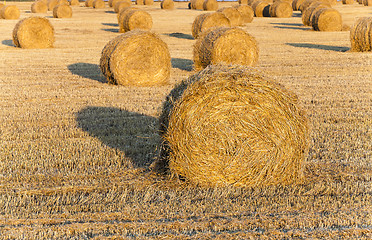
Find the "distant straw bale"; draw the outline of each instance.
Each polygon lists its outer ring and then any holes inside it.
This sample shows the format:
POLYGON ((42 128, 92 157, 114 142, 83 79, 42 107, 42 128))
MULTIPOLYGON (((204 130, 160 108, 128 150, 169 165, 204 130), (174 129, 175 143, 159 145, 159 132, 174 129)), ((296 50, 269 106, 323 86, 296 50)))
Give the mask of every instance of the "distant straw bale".
POLYGON ((346 5, 350 5, 355 3, 355 1, 353 0, 342 0, 342 4, 346 5))
POLYGON ((314 12, 315 12, 319 9, 323 8, 330 7, 330 5, 331 4, 318 1, 314 1, 313 3, 302 12, 302 21, 305 26, 311 26, 312 24, 312 20, 314 12))
POLYGON ((270 4, 270 8, 269 13, 271 17, 283 18, 287 18, 292 17, 293 11, 292 6, 287 2, 277 1, 271 5, 270 4))
POLYGON ((36 1, 31 4, 31 12, 34 13, 46 13, 48 11, 48 7, 46 3, 44 1, 38 0, 40 1, 36 1))
POLYGON ((161 9, 167 9, 171 10, 169 9, 174 9, 174 1, 172 0, 162 0, 160 5, 161 9))
POLYGON ((292 3, 292 7, 293 11, 298 11, 301 5, 305 0, 294 0, 292 3))
POLYGON ((88 7, 93 7, 93 4, 94 0, 86 0, 85 2, 85 6, 88 7))
POLYGON ((223 13, 219 12, 214 12, 212 13, 206 13, 198 15, 194 20, 192 26, 192 36, 196 39, 198 38, 199 34, 208 29, 215 27, 220 27, 224 26, 225 27, 229 27, 231 26, 230 21, 223 13))
POLYGON ((120 25, 122 29, 121 31, 119 30, 120 32, 124 32, 123 26, 122 26, 124 21, 125 15, 129 13, 129 11, 133 10, 137 10, 139 8, 135 7, 125 7, 124 9, 123 7, 117 15, 117 16, 119 27, 120 29, 120 25))
POLYGON ((372 0, 363 0, 363 2, 362 2, 364 6, 372 6, 372 0))
POLYGON ((204 0, 192 0, 190 1, 191 9, 198 10, 203 10, 203 8, 204 0))
POLYGON ((238 0, 238 3, 241 5, 248 5, 248 0, 238 0))
POLYGON ((124 15, 123 22, 119 24, 119 31, 122 32, 127 32, 135 29, 150 30, 152 27, 153 23, 151 15, 147 12, 142 10, 135 10, 131 9, 133 10, 127 11, 124 15), (122 28, 121 29, 120 24, 122 24, 122 28))
POLYGON ((258 0, 256 1, 252 4, 252 8, 254 11, 256 17, 264 17, 264 9, 269 7, 271 5, 266 1, 262 1, 258 0))
POLYGON ((63 4, 59 4, 55 6, 53 10, 53 17, 56 18, 71 18, 72 16, 72 9, 69 5, 63 4))
POLYGON ((144 5, 144 1, 142 0, 135 0, 136 5, 144 5))
POLYGON ((272 185, 283 185, 302 182, 303 177, 304 163, 308 150, 309 134, 307 117, 298 105, 297 96, 277 83, 264 77, 255 69, 238 65, 223 66, 219 65, 212 65, 207 68, 183 81, 175 87, 167 97, 160 118, 160 134, 163 139, 159 160, 153 166, 153 170, 157 171, 168 170, 174 176, 180 176, 193 184, 209 187, 214 186, 223 186, 250 187, 272 185))
POLYGON ((123 1, 121 0, 108 0, 108 4, 110 8, 111 6, 111 8, 115 7, 116 3, 120 1, 123 1))
POLYGON ((16 47, 29 49, 33 49, 52 48, 55 40, 54 35, 54 29, 48 19, 40 17, 30 17, 21 20, 16 24, 13 30, 13 42, 16 47))
POLYGON ((371 52, 372 50, 372 17, 364 17, 357 19, 357 20, 353 25, 350 30, 351 51, 360 52, 371 52))
POLYGON ((105 4, 104 0, 94 0, 93 3, 93 8, 98 9, 100 9, 105 8, 105 4))
POLYGON ((257 63, 259 54, 258 45, 255 38, 242 29, 238 28, 219 27, 210 29, 202 33, 202 34, 195 43, 193 52, 194 66, 195 70, 200 70, 212 64, 237 64, 249 66, 255 66, 257 63))
POLYGON ((122 1, 116 2, 116 3, 114 7, 114 11, 117 13, 118 13, 122 10, 121 9, 128 7, 130 7, 132 4, 133 3, 129 0, 124 0, 126 1, 122 1))
POLYGON ((137 29, 120 35, 109 42, 102 51, 100 62, 100 68, 109 83, 130 86, 152 86, 167 84, 170 76, 171 63, 171 59, 168 47, 164 41, 160 39, 157 35, 148 31, 139 30, 137 29))
POLYGON ((3 19, 19 19, 20 15, 20 11, 16 5, 5 5, 1 8, 0 13, 0 17, 3 19))
POLYGON ((337 9, 329 8, 320 8, 313 13, 312 22, 312 26, 314 30, 319 31, 341 31, 343 26, 341 13, 336 10, 337 9))
POLYGON ((70 0, 69 2, 70 6, 79 6, 80 4, 79 0, 70 0))
POLYGON ((253 21, 254 17, 254 12, 251 6, 245 5, 237 5, 233 7, 235 8, 240 12, 243 24, 244 23, 249 23, 253 21))
POLYGON ((205 0, 203 4, 203 10, 206 11, 216 11, 218 8, 218 4, 217 0, 205 0))
POLYGON ((154 4, 154 0, 143 0, 143 4, 146 5, 153 5, 154 4))
POLYGON ((48 8, 49 11, 53 11, 54 7, 59 4, 64 4, 69 5, 69 4, 68 0, 48 0, 47 4, 48 8))
POLYGON ((231 26, 241 26, 243 23, 242 17, 240 12, 235 8, 231 7, 225 7, 217 10, 217 12, 220 12, 224 14, 230 21, 231 26))
POLYGON ((303 13, 303 11, 313 3, 319 1, 319 2, 322 0, 304 0, 300 5, 298 9, 299 10, 303 13))

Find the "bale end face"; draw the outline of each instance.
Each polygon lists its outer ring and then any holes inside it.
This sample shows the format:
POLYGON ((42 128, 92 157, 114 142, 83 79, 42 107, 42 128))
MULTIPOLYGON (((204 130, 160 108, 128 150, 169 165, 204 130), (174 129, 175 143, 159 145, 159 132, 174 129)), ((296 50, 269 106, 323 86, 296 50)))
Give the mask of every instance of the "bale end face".
POLYGON ((5 19, 11 19, 9 20, 19 19, 20 15, 20 11, 17 6, 13 5, 5 5, 1 8, 0 13, 0 18, 5 19))
POLYGON ((371 52, 372 50, 372 17, 365 17, 363 18, 359 18, 353 25, 350 30, 351 51, 358 52, 371 52))
POLYGON ((319 9, 313 13, 312 22, 312 26, 314 30, 319 31, 341 31, 343 26, 341 14, 336 10, 332 8, 323 8, 319 9))
POLYGON ((222 186, 229 185, 245 187, 295 183, 303 177, 303 164, 308 146, 308 131, 307 118, 297 105, 297 97, 273 81, 265 79, 255 69, 238 66, 229 66, 213 65, 194 75, 174 88, 168 96, 163 106, 163 110, 160 120, 160 133, 164 140, 158 166, 168 167, 172 174, 179 175, 193 183, 205 186, 222 186))
POLYGON ((55 6, 53 10, 53 17, 56 18, 71 18, 72 16, 72 9, 69 5, 63 4, 59 4, 55 6))

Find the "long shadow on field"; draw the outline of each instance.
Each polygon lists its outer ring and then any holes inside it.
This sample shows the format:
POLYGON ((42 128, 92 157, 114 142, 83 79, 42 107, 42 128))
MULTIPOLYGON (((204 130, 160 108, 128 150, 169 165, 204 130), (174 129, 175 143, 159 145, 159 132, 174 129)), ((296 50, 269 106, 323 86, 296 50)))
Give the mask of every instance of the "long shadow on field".
POLYGON ((72 74, 98 81, 104 83, 106 82, 106 80, 104 76, 102 74, 100 68, 97 64, 83 63, 79 62, 81 63, 76 63, 68 65, 68 68, 69 70, 72 74))
POLYGON ((172 33, 169 33, 163 34, 171 37, 180 38, 178 39, 183 39, 194 40, 193 36, 189 34, 182 33, 176 32, 172 33))
POLYGON ((107 26, 116 27, 120 26, 116 23, 102 23, 102 25, 107 26))
POLYGON ((2 43, 4 45, 11 46, 15 46, 12 40, 3 40, 2 43))
POLYGON ((85 131, 90 135, 99 139, 105 145, 123 152, 126 157, 130 158, 135 167, 146 167, 151 163, 156 155, 157 147, 160 142, 160 138, 158 134, 158 122, 157 118, 116 108, 108 107, 103 107, 89 106, 76 113, 76 120, 79 128, 85 131))
POLYGON ((274 28, 283 29, 297 30, 308 31, 312 29, 309 28, 304 26, 302 27, 286 26, 280 26, 276 25, 278 26, 274 26, 274 28))
POLYGON ((190 71, 192 71, 193 67, 193 61, 188 59, 177 58, 173 58, 172 57, 171 62, 173 68, 177 68, 181 70, 190 71))
POLYGON ((117 28, 102 28, 101 30, 108 32, 119 33, 119 29, 117 28))
POLYGON ((349 48, 347 47, 342 47, 326 45, 315 44, 303 43, 286 43, 286 45, 297 47, 305 48, 316 49, 328 50, 330 51, 345 52, 349 50, 349 48))
POLYGON ((271 23, 269 24, 274 25, 289 26, 293 26, 298 27, 305 26, 303 24, 297 23, 271 23))

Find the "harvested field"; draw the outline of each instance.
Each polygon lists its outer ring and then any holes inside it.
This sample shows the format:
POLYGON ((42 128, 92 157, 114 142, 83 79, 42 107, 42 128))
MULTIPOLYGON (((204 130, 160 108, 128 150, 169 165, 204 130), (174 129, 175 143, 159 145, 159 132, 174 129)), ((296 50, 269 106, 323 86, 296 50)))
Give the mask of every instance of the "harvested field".
MULTIPOLYGON (((194 40, 190 31, 194 18, 204 12, 188 9, 187 3, 176 2, 173 11, 162 11, 158 2, 151 6, 141 5, 135 6, 150 13, 153 20, 152 31, 159 35, 168 45, 172 61, 171 77, 168 85, 156 87, 130 87, 108 84, 100 71, 99 62, 103 47, 119 34, 116 14, 107 6, 101 9, 74 6, 72 18, 57 19, 52 17, 52 12, 33 14, 30 10, 31 2, 11 2, 21 10, 20 20, 34 15, 48 18, 55 30, 54 49, 23 49, 13 46, 12 31, 18 20, 0 19, 0 239, 107 239, 118 237, 127 239, 372 239, 372 56, 371 52, 351 52, 349 31, 318 32, 302 24, 300 12, 295 10, 292 18, 257 18, 242 27, 257 40, 260 52, 257 69, 298 95, 300 107, 306 110, 311 128, 311 142, 305 165, 305 178, 303 182, 289 186, 275 186, 252 188, 234 188, 230 187, 202 188, 183 181, 155 175, 148 169, 157 156, 161 141, 158 131, 158 121, 163 101, 176 84, 194 73, 192 59, 194 40)), ((371 8, 357 4, 344 5, 339 2, 335 7, 342 15, 343 23, 352 26, 357 17, 371 17, 371 8)), ((232 6, 237 3, 219 2, 219 8, 232 6)))

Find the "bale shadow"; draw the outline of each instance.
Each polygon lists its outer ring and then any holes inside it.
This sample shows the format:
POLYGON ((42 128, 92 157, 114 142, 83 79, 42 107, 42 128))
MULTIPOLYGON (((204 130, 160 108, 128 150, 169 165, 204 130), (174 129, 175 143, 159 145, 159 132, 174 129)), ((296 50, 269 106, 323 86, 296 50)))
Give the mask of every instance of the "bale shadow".
POLYGON ((297 47, 306 48, 315 49, 319 49, 331 51, 341 52, 345 52, 349 50, 351 48, 347 47, 342 47, 326 45, 315 44, 303 43, 287 43, 285 44, 290 46, 297 47))
POLYGON ((177 58, 173 58, 172 57, 171 62, 173 68, 177 68, 181 70, 190 71, 194 70, 193 69, 193 61, 188 59, 177 58))
POLYGON ((183 33, 176 32, 174 33, 169 33, 163 34, 171 37, 180 38, 178 39, 183 39, 194 40, 193 36, 192 35, 183 33))
POLYGON ((111 10, 108 10, 104 12, 107 13, 116 14, 116 12, 111 10))
POLYGON ((90 135, 98 139, 107 146, 123 152, 125 156, 131 159, 133 166, 138 168, 147 167, 151 164, 157 154, 157 148, 161 141, 158 132, 158 119, 153 117, 112 107, 103 107, 89 106, 76 113, 77 126, 90 135))
POLYGON ((118 33, 119 33, 119 29, 113 28, 105 28, 101 29, 101 30, 109 32, 118 33))
POLYGON ((13 44, 13 40, 3 40, 2 43, 3 45, 15 47, 14 42, 13 44))
POLYGON ((85 63, 83 63, 79 62, 81 63, 76 63, 68 65, 68 68, 69 70, 72 74, 98 81, 98 82, 105 83, 107 82, 104 76, 102 74, 99 65, 95 64, 85 63))
POLYGON ((298 27, 305 26, 303 24, 299 23, 269 23, 273 25, 289 26, 294 26, 298 27))
POLYGON ((302 27, 286 26, 282 26, 278 25, 280 26, 276 25, 278 26, 274 26, 274 28, 282 29, 297 30, 308 31, 312 29, 308 27, 303 26, 305 25, 301 25, 302 27))
POLYGON ((119 25, 115 23, 100 23, 105 26, 118 27, 119 25))

